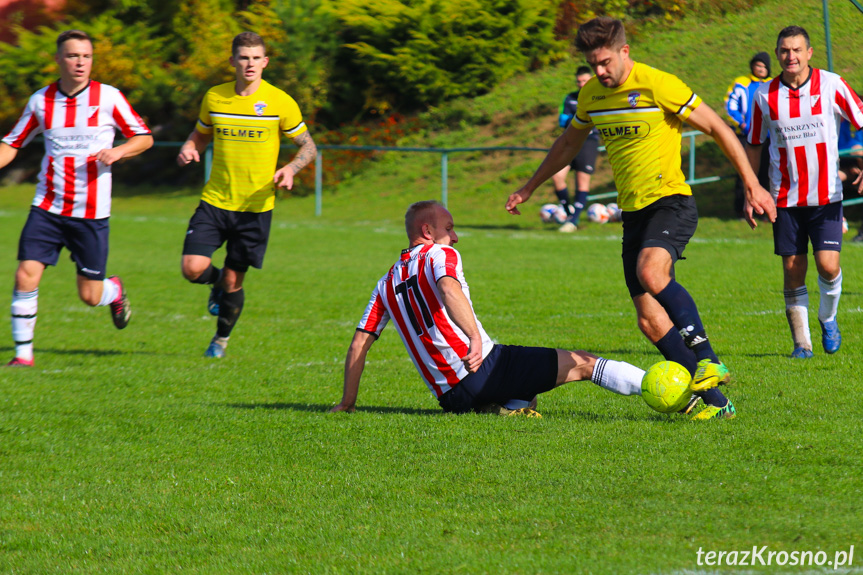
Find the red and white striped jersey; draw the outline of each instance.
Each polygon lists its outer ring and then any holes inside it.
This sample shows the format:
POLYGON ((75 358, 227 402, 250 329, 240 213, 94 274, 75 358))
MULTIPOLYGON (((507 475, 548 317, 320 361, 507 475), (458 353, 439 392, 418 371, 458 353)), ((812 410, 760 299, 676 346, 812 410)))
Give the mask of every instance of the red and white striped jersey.
POLYGON ((858 96, 839 75, 812 67, 810 78, 795 90, 783 83, 780 76, 760 86, 754 97, 751 128, 748 137, 749 144, 761 145, 769 138, 770 164, 770 189, 778 207, 800 207, 824 205, 842 200, 842 185, 838 173, 838 136, 840 117, 847 119, 859 130, 863 125, 863 103, 858 96))
MULTIPOLYGON (((471 306, 469 288, 464 278, 461 257, 457 249, 433 243, 403 250, 399 261, 378 281, 357 329, 379 336, 391 318, 394 322, 397 330, 417 369, 434 395, 439 397, 469 374, 460 358, 469 352, 469 339, 451 319, 443 305, 437 283, 444 275, 458 280, 471 306)), ((494 345, 474 314, 483 344, 482 357, 486 357, 494 345)))
POLYGON ((85 89, 70 97, 61 91, 58 81, 42 89, 31 96, 23 113, 13 129, 2 141, 17 149, 27 144, 38 134, 44 134, 45 150, 33 205, 55 214, 77 218, 100 219, 110 217, 111 201, 111 168, 95 160, 95 154, 100 150, 112 147, 116 128, 127 138, 137 135, 150 135, 150 130, 117 88, 91 80, 85 89))

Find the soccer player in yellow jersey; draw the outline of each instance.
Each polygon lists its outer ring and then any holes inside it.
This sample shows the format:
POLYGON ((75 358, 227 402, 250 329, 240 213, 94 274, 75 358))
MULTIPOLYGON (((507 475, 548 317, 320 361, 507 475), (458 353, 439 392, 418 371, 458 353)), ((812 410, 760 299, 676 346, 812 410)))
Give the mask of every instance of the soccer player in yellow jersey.
POLYGON ((217 331, 205 353, 206 357, 223 358, 231 332, 241 313, 244 301, 243 280, 249 266, 261 269, 268 241, 276 187, 292 189, 294 175, 315 158, 317 150, 296 103, 290 96, 262 79, 262 74, 268 63, 263 38, 251 32, 244 32, 234 37, 230 62, 237 72, 235 81, 210 88, 203 100, 197 125, 181 148, 177 160, 180 166, 200 161, 200 156, 210 142, 214 142, 214 156, 211 174, 204 188, 201 201, 189 224, 183 248, 182 273, 190 282, 212 286, 208 308, 211 314, 218 316, 217 331), (287 134, 300 148, 290 163, 276 170, 281 133, 287 134), (212 266, 212 253, 227 241, 227 251, 223 269, 212 266))
MULTIPOLYGON (((680 151, 683 120, 714 138, 741 176, 748 201, 758 215, 766 213, 771 222, 775 220, 775 205, 770 195, 760 185, 736 136, 717 114, 676 77, 631 60, 622 21, 600 16, 580 26, 575 42, 596 75, 580 92, 577 112, 571 124, 556 141, 530 181, 510 196, 505 207, 511 214, 519 214, 518 205, 528 200, 536 188, 573 159, 594 126, 599 130, 605 144, 619 194, 618 204, 623 212, 623 238, 622 257, 625 280, 637 313, 639 328, 667 359, 680 363, 693 374, 692 386, 696 399, 684 410, 689 414, 700 397, 708 406, 692 418, 698 420, 735 417, 735 406, 715 387, 729 379, 728 370, 719 360, 711 346, 692 296, 674 279, 674 266, 697 227, 697 209, 681 169, 680 151)), ((750 226, 758 225, 750 214, 750 226)))

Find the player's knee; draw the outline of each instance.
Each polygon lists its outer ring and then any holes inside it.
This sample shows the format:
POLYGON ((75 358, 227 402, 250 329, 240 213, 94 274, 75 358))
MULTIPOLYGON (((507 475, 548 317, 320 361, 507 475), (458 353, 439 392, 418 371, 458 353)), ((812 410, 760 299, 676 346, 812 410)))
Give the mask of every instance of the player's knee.
POLYGON ((190 282, 194 283, 200 278, 203 273, 207 268, 205 267, 197 266, 184 261, 182 264, 181 269, 183 277, 190 282))
POLYGON ((838 261, 834 262, 816 262, 816 265, 819 276, 829 281, 834 280, 839 274, 841 269, 838 261))
POLYGON ((41 273, 35 273, 31 270, 23 266, 19 266, 16 271, 15 278, 15 289, 21 291, 29 292, 34 290, 38 287, 41 277, 41 273))
POLYGON ((97 295, 93 290, 84 289, 79 291, 79 297, 87 306, 94 307, 98 305, 101 299, 101 294, 97 295))
POLYGON ((646 292, 653 296, 655 296, 663 290, 669 282, 669 278, 663 274, 658 274, 651 270, 640 270, 638 272, 638 279, 641 285, 646 292))

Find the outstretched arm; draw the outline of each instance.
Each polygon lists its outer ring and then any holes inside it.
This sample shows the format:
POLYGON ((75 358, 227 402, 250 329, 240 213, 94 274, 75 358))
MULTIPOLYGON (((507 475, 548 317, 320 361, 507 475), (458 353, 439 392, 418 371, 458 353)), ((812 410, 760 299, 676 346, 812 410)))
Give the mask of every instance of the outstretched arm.
POLYGON ((537 170, 527 183, 509 197, 505 207, 512 215, 520 215, 517 205, 527 201, 538 186, 569 164, 579 151, 590 132, 590 129, 580 129, 571 124, 554 143, 537 170))
POLYGON ((469 339, 469 350, 467 355, 461 358, 467 370, 471 373, 475 372, 483 362, 482 351, 482 341, 473 311, 467 298, 462 290, 460 282, 451 276, 444 276, 436 283, 441 294, 444 306, 449 316, 469 339))
POLYGON ((343 396, 339 404, 332 408, 329 412, 334 413, 343 411, 354 412, 360 381, 364 368, 367 353, 376 339, 374 335, 363 331, 357 330, 354 335, 345 360, 343 396))
POLYGON ((756 174, 747 158, 747 154, 744 150, 735 134, 707 104, 701 103, 689 116, 687 122, 714 139, 731 162, 743 181, 747 202, 749 206, 747 218, 751 227, 756 228, 757 224, 751 214, 751 208, 759 215, 766 213, 770 221, 774 223, 776 216, 776 207, 772 196, 759 183, 756 174))
POLYGON ((310 133, 306 131, 296 137, 293 141, 300 148, 290 163, 277 171, 274 175, 274 181, 278 187, 292 189, 294 176, 303 168, 309 164, 317 156, 317 147, 310 133))

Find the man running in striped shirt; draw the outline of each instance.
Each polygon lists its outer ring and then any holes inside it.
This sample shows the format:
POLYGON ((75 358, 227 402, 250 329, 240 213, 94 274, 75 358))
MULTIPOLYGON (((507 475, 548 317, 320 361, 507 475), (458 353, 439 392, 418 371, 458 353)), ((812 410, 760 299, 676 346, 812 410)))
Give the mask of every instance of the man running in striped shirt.
POLYGON ((60 70, 60 80, 32 94, 20 119, 0 144, 0 169, 17 157, 18 150, 40 133, 44 135, 45 150, 35 196, 19 242, 18 260, 11 310, 15 356, 8 366, 33 366, 33 340, 37 315, 38 287, 46 266, 56 265, 62 247, 67 248, 76 264, 78 293, 82 301, 91 306, 110 306, 113 321, 118 330, 127 327, 131 312, 123 282, 116 276, 106 278, 112 185, 111 166, 120 159, 138 155, 153 146, 153 138, 148 127, 117 88, 91 80, 93 46, 90 38, 84 31, 70 30, 58 35, 55 59, 60 70), (120 130, 127 141, 114 147, 115 130, 120 130))

